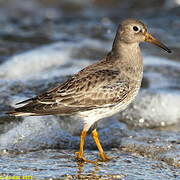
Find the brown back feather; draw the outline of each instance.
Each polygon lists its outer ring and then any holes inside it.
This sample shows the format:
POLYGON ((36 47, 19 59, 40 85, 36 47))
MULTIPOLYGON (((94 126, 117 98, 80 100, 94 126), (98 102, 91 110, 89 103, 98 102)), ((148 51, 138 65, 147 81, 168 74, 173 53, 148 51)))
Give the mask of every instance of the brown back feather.
POLYGON ((125 97, 129 90, 129 86, 127 81, 121 80, 121 73, 119 69, 110 67, 107 66, 111 66, 108 62, 106 67, 104 65, 106 61, 101 61, 88 67, 82 70, 67 81, 56 87, 34 98, 18 103, 19 104, 26 102, 27 104, 21 107, 15 109, 15 112, 35 113, 32 115, 40 115, 55 114, 68 115, 96 108, 100 108, 106 106, 111 106, 117 103, 125 97))

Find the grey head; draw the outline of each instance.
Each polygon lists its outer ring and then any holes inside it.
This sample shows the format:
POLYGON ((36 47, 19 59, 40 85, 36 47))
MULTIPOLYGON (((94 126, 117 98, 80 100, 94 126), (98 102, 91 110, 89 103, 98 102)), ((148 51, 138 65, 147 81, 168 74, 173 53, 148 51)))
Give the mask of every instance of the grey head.
POLYGON ((119 40, 121 43, 130 44, 134 43, 147 42, 152 43, 160 47, 169 53, 171 53, 171 50, 165 46, 165 45, 155 38, 149 33, 148 32, 146 25, 140 21, 135 19, 126 19, 119 25, 116 36, 114 43, 114 44, 118 45, 119 40))

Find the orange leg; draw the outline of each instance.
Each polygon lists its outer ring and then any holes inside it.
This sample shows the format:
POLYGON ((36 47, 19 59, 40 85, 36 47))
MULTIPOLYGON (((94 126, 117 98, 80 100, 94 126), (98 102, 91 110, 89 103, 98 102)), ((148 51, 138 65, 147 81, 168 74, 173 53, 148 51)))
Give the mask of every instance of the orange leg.
POLYGON ((95 161, 87 160, 84 156, 84 143, 87 132, 86 130, 83 130, 80 137, 80 147, 79 152, 74 153, 76 154, 76 157, 77 161, 82 162, 87 162, 95 164, 97 163, 95 161))
POLYGON ((96 144, 99 151, 99 155, 102 161, 109 161, 111 158, 107 156, 106 155, 104 152, 104 151, 99 140, 99 138, 98 133, 96 129, 95 128, 92 132, 92 136, 96 144))

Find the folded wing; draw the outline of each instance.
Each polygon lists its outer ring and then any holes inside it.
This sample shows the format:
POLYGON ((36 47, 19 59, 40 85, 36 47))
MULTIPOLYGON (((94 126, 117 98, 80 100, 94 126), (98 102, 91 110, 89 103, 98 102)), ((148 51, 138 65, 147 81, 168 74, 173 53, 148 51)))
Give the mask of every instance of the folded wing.
POLYGON ((96 108, 101 108, 107 106, 112 106, 125 98, 129 90, 128 82, 121 79, 120 71, 116 70, 102 69, 99 70, 86 71, 86 73, 81 72, 75 75, 67 81, 57 87, 50 90, 34 98, 26 100, 22 102, 18 103, 19 104, 25 103, 25 105, 21 107, 17 108, 12 112, 8 113, 16 116, 29 115, 46 115, 51 114, 70 115, 80 112, 90 110, 96 108))

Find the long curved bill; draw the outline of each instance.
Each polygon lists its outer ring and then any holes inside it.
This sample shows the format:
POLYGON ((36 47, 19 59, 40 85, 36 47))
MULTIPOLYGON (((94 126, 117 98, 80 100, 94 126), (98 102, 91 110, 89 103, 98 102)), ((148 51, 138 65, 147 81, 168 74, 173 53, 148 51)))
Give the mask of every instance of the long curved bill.
POLYGON ((155 38, 150 34, 147 32, 145 34, 145 41, 148 42, 152 43, 158 46, 163 49, 169 53, 173 52, 162 43, 155 38))

